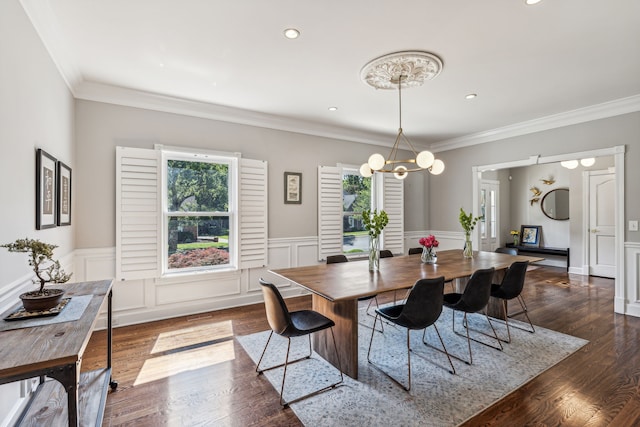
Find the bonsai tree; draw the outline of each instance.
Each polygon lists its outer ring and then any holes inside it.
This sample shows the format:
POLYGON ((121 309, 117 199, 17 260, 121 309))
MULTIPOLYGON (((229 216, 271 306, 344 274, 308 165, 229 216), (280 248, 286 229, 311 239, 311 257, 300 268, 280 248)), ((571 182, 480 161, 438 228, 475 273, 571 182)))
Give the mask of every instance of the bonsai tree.
POLYGON ((10 252, 20 252, 29 254, 28 263, 32 268, 36 276, 33 280, 33 284, 40 284, 38 294, 45 294, 44 286, 48 283, 65 283, 70 279, 71 275, 64 272, 60 265, 59 261, 53 259, 53 249, 58 247, 56 245, 48 244, 35 239, 24 238, 26 239, 18 239, 14 242, 1 245, 0 246, 5 248, 10 252))

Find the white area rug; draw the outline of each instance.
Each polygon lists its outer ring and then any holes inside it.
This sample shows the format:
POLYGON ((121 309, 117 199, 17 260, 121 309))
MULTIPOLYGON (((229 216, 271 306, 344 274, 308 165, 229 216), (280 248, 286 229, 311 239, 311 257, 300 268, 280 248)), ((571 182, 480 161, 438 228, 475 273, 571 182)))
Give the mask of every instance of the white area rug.
MULTIPOLYGON (((355 381, 345 375, 345 382, 334 389, 292 404, 291 408, 305 426, 372 426, 385 425, 408 426, 456 426, 481 411, 584 346, 589 341, 537 327, 534 334, 511 327, 512 344, 504 344, 503 352, 472 341, 473 365, 468 365, 453 358, 456 375, 452 375, 445 355, 422 344, 422 331, 411 331, 412 389, 407 392, 366 361, 371 328, 359 324, 359 378, 355 381)), ((285 388, 285 399, 291 399, 337 381, 339 377, 338 371, 314 353, 312 358, 289 366, 285 388)), ((406 358, 406 329, 384 324, 384 334, 375 332, 371 360, 406 384, 407 373, 406 358)), ((466 338, 453 334, 451 326, 451 311, 445 308, 437 324, 448 351, 466 358, 468 354, 466 338)), ((267 340, 269 331, 236 338, 256 363, 267 340)), ((284 362, 287 340, 274 334, 262 366, 272 366, 284 362)), ((292 340, 292 359, 308 353, 308 337, 300 337, 292 340)), ((473 315, 468 318, 472 329, 490 331, 485 316, 473 315)), ((265 374, 276 390, 280 391, 283 369, 279 368, 265 374)), ((439 348, 440 344, 434 329, 430 326, 427 330, 427 342, 439 348)), ((372 326, 373 317, 367 316, 362 307, 359 312, 361 322, 372 326)), ((499 334, 506 338, 504 323, 493 322, 499 334)), ((461 324, 462 314, 456 313, 456 330, 463 332, 461 324)), ((472 337, 482 338, 495 345, 495 341, 473 332, 472 337)), ((279 403, 274 396, 274 406, 279 403)))

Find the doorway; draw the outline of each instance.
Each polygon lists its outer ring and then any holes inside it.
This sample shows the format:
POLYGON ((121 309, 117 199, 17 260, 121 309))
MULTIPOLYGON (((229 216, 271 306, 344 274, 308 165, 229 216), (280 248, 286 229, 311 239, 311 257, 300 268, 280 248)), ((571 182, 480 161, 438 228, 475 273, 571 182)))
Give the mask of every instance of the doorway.
POLYGON ((601 277, 614 278, 616 262, 615 253, 615 173, 606 170, 604 171, 589 171, 585 172, 588 185, 584 187, 587 192, 588 208, 588 216, 586 220, 588 224, 588 238, 584 239, 588 256, 588 274, 601 277))
POLYGON ((500 246, 499 232, 500 228, 499 215, 499 203, 500 197, 499 192, 500 186, 500 182, 496 180, 483 179, 480 184, 480 213, 482 216, 480 223, 480 235, 481 243, 480 247, 482 251, 493 251, 500 246))

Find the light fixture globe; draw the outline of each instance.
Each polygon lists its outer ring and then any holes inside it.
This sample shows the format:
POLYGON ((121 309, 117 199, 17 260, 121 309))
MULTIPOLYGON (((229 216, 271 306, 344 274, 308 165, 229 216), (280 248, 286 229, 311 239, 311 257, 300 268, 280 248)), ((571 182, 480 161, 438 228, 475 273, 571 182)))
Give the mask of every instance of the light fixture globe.
POLYGON ((379 170, 383 168, 385 164, 385 160, 384 156, 378 153, 374 153, 369 157, 368 162, 367 162, 370 168, 371 169, 375 171, 379 170))
POLYGON ((406 179, 407 175, 408 177, 408 172, 406 167, 401 165, 394 167, 394 177, 400 180, 406 179))
POLYGON ((428 168, 433 165, 435 158, 433 154, 429 151, 425 150, 426 151, 421 151, 416 157, 416 163, 419 167, 424 169, 428 168))
POLYGON ((433 163, 433 164, 429 170, 431 174, 435 175, 439 175, 444 172, 445 168, 445 165, 443 161, 439 159, 435 159, 433 163))
POLYGON ((576 169, 579 164, 580 163, 576 160, 571 160, 567 161, 562 161, 560 165, 568 169, 576 169))
POLYGON ((589 167, 594 165, 596 160, 594 159, 596 158, 586 158, 580 160, 580 164, 585 167, 589 167))
POLYGON ((362 176, 366 178, 371 177, 373 174, 373 172, 370 167, 368 163, 363 163, 365 164, 362 164, 359 170, 359 171, 361 175, 362 176))

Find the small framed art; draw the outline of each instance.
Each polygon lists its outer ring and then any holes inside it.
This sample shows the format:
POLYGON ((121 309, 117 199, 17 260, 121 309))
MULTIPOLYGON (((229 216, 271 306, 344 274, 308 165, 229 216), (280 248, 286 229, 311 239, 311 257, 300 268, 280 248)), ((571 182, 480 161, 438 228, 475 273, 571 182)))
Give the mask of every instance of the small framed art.
POLYGON ((72 169, 62 162, 58 160, 57 179, 57 225, 62 226, 71 225, 71 199, 72 169))
POLYGON ((540 243, 541 231, 541 226, 523 225, 521 227, 521 245, 526 246, 539 247, 540 243))
POLYGON ((42 149, 38 149, 36 153, 36 230, 56 227, 56 193, 57 171, 57 160, 42 149))
POLYGON ((284 204, 301 204, 301 188, 302 174, 293 172, 284 172, 284 204))

